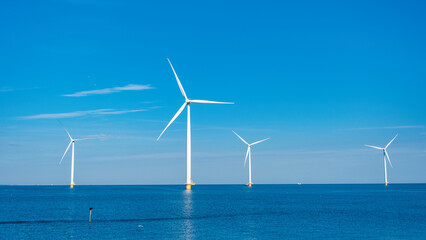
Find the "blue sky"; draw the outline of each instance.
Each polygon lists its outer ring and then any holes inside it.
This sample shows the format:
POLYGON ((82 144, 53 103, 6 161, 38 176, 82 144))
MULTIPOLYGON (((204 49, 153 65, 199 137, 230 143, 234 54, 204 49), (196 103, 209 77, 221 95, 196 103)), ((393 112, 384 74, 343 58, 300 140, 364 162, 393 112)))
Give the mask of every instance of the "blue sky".
POLYGON ((389 182, 426 182, 426 94, 426 58, 425 3, 421 1, 299 1, 295 2, 273 1, 208 2, 192 1, 157 1, 148 3, 141 1, 70 1, 3 1, 0 5, 0 133, 0 184, 69 184, 70 155, 59 165, 59 161, 68 143, 68 137, 59 123, 58 118, 75 138, 94 137, 95 139, 76 143, 75 183, 80 184, 181 184, 185 183, 186 114, 182 114, 162 137, 159 143, 155 140, 184 101, 166 59, 170 58, 189 98, 235 102, 235 105, 217 105, 193 104, 191 110, 193 141, 193 180, 198 184, 246 183, 248 169, 243 167, 246 146, 232 133, 233 129, 249 142, 271 137, 269 141, 253 147, 253 183, 383 183, 383 159, 380 151, 367 148, 363 144, 383 146, 398 132, 398 137, 388 150, 394 167, 388 170, 389 182))

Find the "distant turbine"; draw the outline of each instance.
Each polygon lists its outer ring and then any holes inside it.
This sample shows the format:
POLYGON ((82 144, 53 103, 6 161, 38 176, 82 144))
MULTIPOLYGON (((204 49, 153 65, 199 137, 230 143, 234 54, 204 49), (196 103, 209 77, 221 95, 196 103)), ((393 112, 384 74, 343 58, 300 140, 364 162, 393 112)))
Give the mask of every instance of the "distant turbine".
POLYGON ((184 103, 177 112, 171 120, 157 139, 157 141, 158 141, 165 131, 180 114, 184 109, 186 106, 187 108, 187 167, 186 188, 187 190, 191 190, 191 186, 195 183, 192 181, 191 174, 191 138, 190 115, 190 104, 193 103, 198 103, 221 104, 234 104, 230 102, 219 102, 203 100, 192 100, 187 97, 178 77, 169 59, 167 58, 168 61, 172 69, 176 79, 181 92, 185 99, 184 103))
POLYGON ((72 145, 72 149, 71 166, 71 177, 70 188, 73 188, 75 184, 74 179, 74 144, 77 140, 78 141, 89 139, 90 138, 77 139, 73 139, 70 135, 68 131, 64 128, 68 135, 70 139, 70 142, 68 146, 61 159, 59 164, 61 164, 63 160, 71 145, 72 145))
POLYGON ((387 178, 387 174, 386 159, 387 159, 391 167, 393 168, 393 167, 388 154, 386 150, 389 146, 394 140, 398 135, 398 134, 383 148, 374 146, 366 145, 365 146, 381 150, 383 151, 384 159, 384 163, 385 179, 385 184, 387 187, 388 183, 387 178))
POLYGON ((247 157, 249 158, 249 182, 245 185, 251 187, 253 183, 252 184, 251 171, 251 146, 267 140, 271 138, 267 138, 250 144, 248 143, 241 137, 235 132, 233 130, 233 133, 245 143, 248 147, 244 163, 244 167, 246 165, 247 157))

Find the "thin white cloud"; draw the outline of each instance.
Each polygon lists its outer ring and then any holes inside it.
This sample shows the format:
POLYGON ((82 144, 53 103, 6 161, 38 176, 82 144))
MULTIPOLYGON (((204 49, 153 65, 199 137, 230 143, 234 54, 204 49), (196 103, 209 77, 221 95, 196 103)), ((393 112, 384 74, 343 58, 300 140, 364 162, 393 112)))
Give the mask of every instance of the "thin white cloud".
POLYGON ((6 86, 2 87, 0 87, 0 92, 11 92, 16 91, 27 90, 38 89, 41 87, 36 87, 22 88, 4 87, 6 86))
POLYGON ((122 110, 118 111, 114 109, 97 109, 99 110, 79 111, 72 112, 66 113, 62 113, 44 114, 40 114, 28 116, 19 117, 19 119, 27 120, 34 119, 53 119, 70 118, 83 116, 90 115, 114 115, 128 113, 146 111, 145 109, 131 110, 122 110))
POLYGON ((94 139, 102 140, 106 140, 112 138, 112 136, 111 135, 103 134, 96 134, 94 135, 89 135, 85 136, 85 138, 94 139))
POLYGON ((146 111, 145 109, 140 109, 136 110, 129 110, 115 111, 117 110, 102 112, 101 112, 97 114, 104 115, 115 115, 127 113, 131 113, 135 112, 146 111))
POLYGON ((0 92, 9 92, 17 90, 12 88, 8 88, 2 87, 4 88, 0 88, 0 92))
MULTIPOLYGON (((145 160, 162 159, 166 160, 167 159, 181 159, 186 157, 185 152, 171 152, 167 153, 150 153, 146 154, 126 155, 104 156, 100 156, 92 158, 91 160, 96 161, 114 161, 118 160, 120 161, 127 160, 145 160)), ((199 158, 207 158, 228 157, 241 157, 241 152, 218 153, 214 152, 193 152, 193 156, 199 158)))
POLYGON ((94 95, 107 94, 119 92, 124 91, 138 91, 142 90, 153 89, 154 88, 149 85, 148 85, 128 84, 128 85, 121 87, 117 87, 101 89, 85 91, 78 92, 71 94, 67 94, 61 96, 72 97, 80 97, 94 95))
POLYGON ((426 127, 422 125, 404 125, 400 126, 395 126, 379 127, 371 127, 355 128, 355 130, 367 130, 384 129, 411 129, 415 128, 419 129, 424 128, 426 127))

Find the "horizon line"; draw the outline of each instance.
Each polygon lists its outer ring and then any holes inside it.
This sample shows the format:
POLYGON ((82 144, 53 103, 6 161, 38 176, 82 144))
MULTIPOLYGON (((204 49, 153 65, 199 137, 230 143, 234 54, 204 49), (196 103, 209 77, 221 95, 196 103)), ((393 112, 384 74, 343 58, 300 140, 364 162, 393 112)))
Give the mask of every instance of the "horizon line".
MULTIPOLYGON (((77 184, 74 186, 182 186, 186 184, 184 184, 77 184)), ((384 183, 301 183, 301 185, 384 185, 384 183)), ((0 186, 69 186, 69 184, 0 184, 0 186)), ((245 185, 245 183, 234 183, 214 184, 210 184, 207 183, 203 184, 197 184, 194 186, 206 186, 211 185, 209 186, 216 185, 220 186, 227 185, 245 185)), ((255 185, 300 185, 297 183, 260 183, 258 184, 252 184, 255 185)), ((426 182, 397 182, 393 183, 389 183, 389 185, 396 184, 426 184, 426 182)))

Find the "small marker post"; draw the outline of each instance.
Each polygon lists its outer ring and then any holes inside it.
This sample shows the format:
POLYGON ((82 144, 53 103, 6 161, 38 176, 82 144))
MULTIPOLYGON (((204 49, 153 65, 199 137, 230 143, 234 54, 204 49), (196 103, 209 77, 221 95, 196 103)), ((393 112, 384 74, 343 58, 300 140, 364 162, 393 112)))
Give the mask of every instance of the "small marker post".
POLYGON ((91 223, 91 219, 92 211, 93 208, 89 208, 89 212, 90 210, 89 215, 89 223, 91 223))

